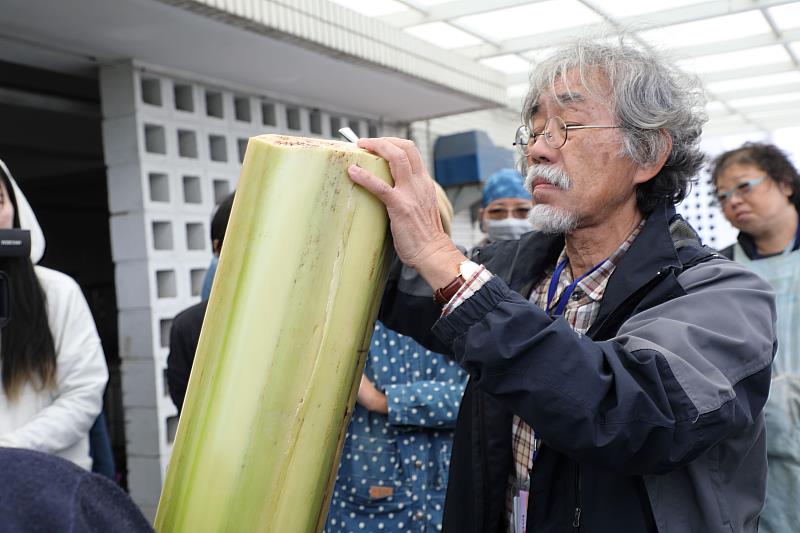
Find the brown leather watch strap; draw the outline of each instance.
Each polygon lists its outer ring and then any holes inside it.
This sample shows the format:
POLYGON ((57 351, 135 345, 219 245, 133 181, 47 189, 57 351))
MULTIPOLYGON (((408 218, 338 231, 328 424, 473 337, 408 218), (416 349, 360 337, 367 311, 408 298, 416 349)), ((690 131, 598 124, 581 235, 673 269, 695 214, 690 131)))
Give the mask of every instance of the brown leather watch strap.
POLYGON ((448 303, 462 286, 467 282, 460 274, 448 284, 445 287, 437 289, 434 293, 434 301, 440 305, 444 305, 448 303))

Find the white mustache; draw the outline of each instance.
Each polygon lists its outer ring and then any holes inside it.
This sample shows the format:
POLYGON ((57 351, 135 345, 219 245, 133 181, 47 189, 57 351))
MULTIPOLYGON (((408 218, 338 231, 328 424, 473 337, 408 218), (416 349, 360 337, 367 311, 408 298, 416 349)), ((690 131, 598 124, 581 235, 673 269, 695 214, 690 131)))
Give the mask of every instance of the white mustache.
POLYGON ((533 183, 537 178, 541 178, 558 188, 566 190, 570 188, 571 184, 571 180, 567 174, 562 170, 548 165, 535 164, 528 167, 525 185, 526 189, 532 193, 533 191, 533 183))

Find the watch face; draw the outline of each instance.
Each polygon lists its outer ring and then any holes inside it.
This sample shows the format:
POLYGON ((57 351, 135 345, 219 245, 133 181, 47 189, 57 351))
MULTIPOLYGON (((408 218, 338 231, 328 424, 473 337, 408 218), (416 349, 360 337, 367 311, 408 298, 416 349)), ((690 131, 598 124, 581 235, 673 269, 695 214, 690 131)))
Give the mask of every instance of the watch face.
POLYGON ((468 280, 475 275, 475 273, 480 269, 479 265, 472 261, 463 261, 460 265, 460 275, 465 279, 463 280, 468 280))

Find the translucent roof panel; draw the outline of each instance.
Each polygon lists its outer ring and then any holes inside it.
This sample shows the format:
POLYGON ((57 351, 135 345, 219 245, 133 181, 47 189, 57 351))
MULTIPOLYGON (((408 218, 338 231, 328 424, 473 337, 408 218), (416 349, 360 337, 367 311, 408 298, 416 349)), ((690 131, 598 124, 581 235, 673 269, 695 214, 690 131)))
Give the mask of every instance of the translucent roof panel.
POLYGON ((523 53, 522 55, 530 59, 535 63, 537 63, 543 60, 552 54, 557 48, 555 47, 549 47, 545 48, 541 48, 528 51, 523 53))
POLYGON ((800 101, 800 92, 793 92, 791 93, 787 93, 775 95, 754 96, 754 97, 732 100, 728 102, 730 106, 739 109, 765 106, 774 104, 791 103, 795 105, 800 101))
POLYGON ((510 85, 507 89, 507 93, 510 98, 520 98, 524 96, 527 92, 529 87, 529 83, 522 83, 510 85))
POLYGON ((446 3, 451 1, 453 0, 414 0, 414 4, 417 5, 425 7, 429 7, 444 3, 446 3))
POLYGON ((477 37, 459 29, 450 24, 438 21, 409 27, 404 30, 408 33, 435 45, 445 49, 451 49, 481 44, 483 41, 477 37))
POLYGON ((728 110, 722 102, 718 101, 711 101, 706 104, 706 110, 709 115, 716 115, 728 113, 728 110))
POLYGON ((641 0, 602 0, 597 6, 612 16, 619 18, 638 15, 686 6, 690 4, 696 3, 696 0, 661 0, 657 2, 649 2, 641 0))
POLYGON ((768 12, 779 29, 784 30, 800 28, 800 3, 791 3, 780 6, 769 8, 768 12))
POLYGON ((395 0, 329 0, 335 3, 369 17, 374 17, 387 15, 401 12, 408 11, 408 6, 395 0))
POLYGON ((526 72, 530 70, 531 65, 531 61, 524 59, 518 55, 514 54, 505 54, 507 55, 496 56, 479 60, 481 61, 479 62, 498 71, 508 74, 513 74, 526 72))
POLYGON ((687 70, 695 72, 701 75, 716 72, 779 63, 790 63, 790 57, 784 48, 780 45, 764 46, 735 52, 702 56, 680 61, 679 65, 687 70))
POLYGON ((756 10, 725 16, 718 17, 669 26, 641 32, 640 36, 650 43, 662 47, 675 47, 679 48, 728 40, 755 35, 771 33, 771 29, 761 12, 756 10))
POLYGON ((796 119, 800 121, 800 92, 800 11, 800 0, 591 0, 332 0, 364 14, 382 18, 384 22, 460 56, 465 60, 496 70, 496 81, 506 86, 508 106, 517 111, 528 86, 525 81, 529 72, 561 46, 579 36, 595 36, 600 41, 615 41, 623 29, 628 42, 648 45, 679 60, 679 66, 704 78, 708 97, 714 101, 707 108, 715 123, 730 122, 732 132, 734 121, 746 123, 749 131, 796 119), (753 120, 755 114, 761 117, 774 116, 775 120, 753 120))
POLYGON ((603 21, 601 16, 576 0, 548 0, 520 6, 486 12, 454 19, 453 22, 459 26, 473 31, 492 41, 501 41, 523 36, 539 34, 603 21), (534 21, 546 21, 546 24, 539 24, 534 21))
POLYGON ((706 86, 709 90, 717 94, 736 91, 762 88, 794 83, 800 83, 800 72, 795 70, 768 75, 743 78, 707 83, 706 86))

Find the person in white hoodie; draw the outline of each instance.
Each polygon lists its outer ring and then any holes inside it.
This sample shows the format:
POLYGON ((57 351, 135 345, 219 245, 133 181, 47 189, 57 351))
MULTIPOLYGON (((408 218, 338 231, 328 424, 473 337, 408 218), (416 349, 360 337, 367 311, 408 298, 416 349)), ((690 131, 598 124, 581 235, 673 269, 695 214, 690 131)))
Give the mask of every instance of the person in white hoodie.
POLYGON ((101 410, 103 393, 108 379, 108 372, 100 340, 87 303, 77 283, 67 275, 35 264, 42 258, 45 243, 42 232, 30 206, 4 163, 0 159, 0 229, 19 228, 29 230, 31 237, 31 257, 0 257, 0 268, 8 278, 10 322, 0 331, 0 358, 2 381, 0 388, 0 447, 26 448, 60 456, 88 470, 93 466, 89 451, 89 430, 101 410))

